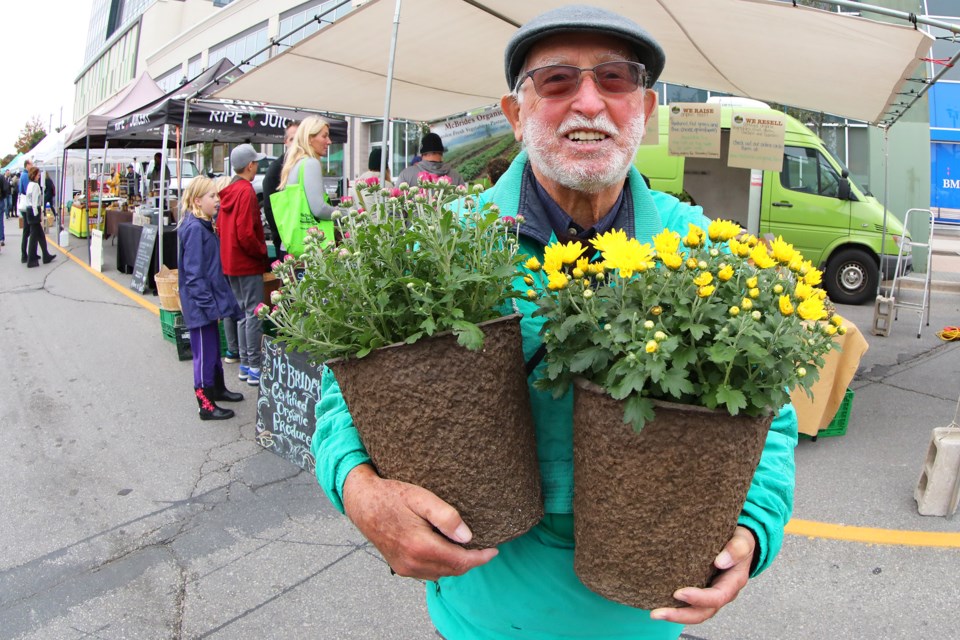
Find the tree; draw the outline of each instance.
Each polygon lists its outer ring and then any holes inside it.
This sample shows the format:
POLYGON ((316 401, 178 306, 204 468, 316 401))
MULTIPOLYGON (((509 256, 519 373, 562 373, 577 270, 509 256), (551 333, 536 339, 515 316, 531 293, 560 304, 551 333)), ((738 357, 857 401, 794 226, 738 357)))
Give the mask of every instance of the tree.
POLYGON ((18 152, 25 153, 31 149, 46 136, 46 132, 40 119, 35 115, 32 119, 25 124, 14 146, 18 152))
POLYGON ((11 162, 15 156, 14 154, 8 154, 2 158, 0 158, 0 166, 5 166, 11 162))

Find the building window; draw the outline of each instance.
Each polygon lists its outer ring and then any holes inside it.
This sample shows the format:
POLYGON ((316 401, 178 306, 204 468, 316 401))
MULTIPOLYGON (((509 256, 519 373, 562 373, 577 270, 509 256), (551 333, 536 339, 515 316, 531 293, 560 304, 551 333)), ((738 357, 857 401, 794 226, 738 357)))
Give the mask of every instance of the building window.
POLYGON ((225 58, 237 65, 245 61, 247 62, 239 67, 244 72, 249 71, 266 60, 268 55, 266 48, 268 43, 267 34, 267 24, 264 22, 249 29, 209 49, 208 67, 213 67, 216 63, 225 58))
POLYGON ((204 70, 201 64, 201 55, 196 55, 188 61, 187 78, 192 79, 196 77, 204 70))
MULTIPOLYGON (((312 0, 280 14, 279 35, 283 36, 300 27, 307 26, 295 32, 278 45, 281 51, 292 46, 301 40, 318 31, 320 27, 320 22, 312 21, 315 16, 331 8, 337 4, 337 0, 312 0)), ((325 15, 322 19, 323 24, 329 24, 351 11, 351 5, 346 5, 333 12, 325 15)))

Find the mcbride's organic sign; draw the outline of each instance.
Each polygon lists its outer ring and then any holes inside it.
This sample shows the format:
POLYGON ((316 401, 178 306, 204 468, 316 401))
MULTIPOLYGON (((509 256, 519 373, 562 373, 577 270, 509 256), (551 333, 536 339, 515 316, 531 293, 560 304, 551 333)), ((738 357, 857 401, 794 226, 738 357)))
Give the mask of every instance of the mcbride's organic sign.
POLYGON ((320 383, 322 375, 322 365, 312 365, 305 354, 298 352, 287 352, 283 342, 265 337, 257 413, 256 438, 259 444, 310 472, 314 471, 315 461, 311 453, 311 442, 316 426, 315 410, 320 398, 320 383))

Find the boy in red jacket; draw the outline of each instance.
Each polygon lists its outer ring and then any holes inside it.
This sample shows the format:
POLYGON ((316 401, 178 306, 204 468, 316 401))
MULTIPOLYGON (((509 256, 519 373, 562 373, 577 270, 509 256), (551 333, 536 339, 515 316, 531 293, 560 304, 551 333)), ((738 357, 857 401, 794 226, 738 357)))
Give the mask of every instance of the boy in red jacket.
POLYGON ((262 325, 254 310, 263 300, 263 275, 267 262, 267 252, 259 205, 252 183, 258 168, 258 161, 266 157, 249 144, 242 144, 231 152, 230 159, 235 175, 232 182, 220 192, 220 208, 217 224, 220 241, 220 253, 223 270, 240 307, 244 312, 244 318, 236 323, 240 359, 239 378, 252 386, 260 385, 262 325))

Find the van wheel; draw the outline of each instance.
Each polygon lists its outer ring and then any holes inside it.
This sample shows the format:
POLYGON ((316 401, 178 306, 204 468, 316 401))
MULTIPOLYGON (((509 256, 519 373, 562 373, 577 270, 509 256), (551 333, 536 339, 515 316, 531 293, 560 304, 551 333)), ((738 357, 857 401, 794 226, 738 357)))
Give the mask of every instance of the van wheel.
POLYGON ((832 256, 827 265, 824 286, 832 301, 841 304, 857 305, 865 303, 875 298, 879 280, 879 269, 877 264, 869 253, 858 249, 845 249, 832 256))

